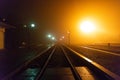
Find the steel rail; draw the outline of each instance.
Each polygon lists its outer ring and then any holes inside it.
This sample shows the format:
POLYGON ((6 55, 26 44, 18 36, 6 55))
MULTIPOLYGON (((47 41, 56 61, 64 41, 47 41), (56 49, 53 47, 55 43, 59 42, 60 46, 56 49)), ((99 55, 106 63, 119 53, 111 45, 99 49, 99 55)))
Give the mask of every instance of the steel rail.
POLYGON ((47 66, 51 59, 55 51, 56 47, 51 51, 51 52, 44 64, 41 70, 40 70, 35 78, 35 80, 40 80, 42 77, 47 67, 47 66))
POLYGON ((20 73, 20 72, 25 70, 26 69, 27 69, 28 64, 32 61, 40 56, 52 48, 48 48, 44 50, 37 55, 31 59, 22 64, 21 66, 16 69, 12 72, 11 72, 0 80, 8 80, 12 78, 14 76, 20 73))
POLYGON ((90 65, 88 67, 92 69, 93 71, 97 71, 99 75, 100 77, 100 75, 104 78, 106 79, 104 80, 120 80, 120 77, 114 73, 107 69, 101 65, 95 62, 90 59, 89 59, 81 54, 77 52, 69 47, 64 45, 64 47, 65 47, 72 52, 77 55, 85 61, 86 61, 87 65, 90 65))
POLYGON ((70 66, 72 72, 75 79, 76 80, 82 80, 79 74, 75 68, 67 54, 67 52, 61 47, 62 50, 66 58, 66 59, 68 62, 70 66))

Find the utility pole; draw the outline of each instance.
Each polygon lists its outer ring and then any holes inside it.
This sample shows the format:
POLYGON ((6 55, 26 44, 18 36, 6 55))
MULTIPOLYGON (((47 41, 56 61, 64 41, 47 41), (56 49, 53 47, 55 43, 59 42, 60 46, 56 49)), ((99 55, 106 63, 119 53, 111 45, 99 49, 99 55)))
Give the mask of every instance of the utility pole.
POLYGON ((68 45, 70 45, 70 31, 68 31, 68 45))

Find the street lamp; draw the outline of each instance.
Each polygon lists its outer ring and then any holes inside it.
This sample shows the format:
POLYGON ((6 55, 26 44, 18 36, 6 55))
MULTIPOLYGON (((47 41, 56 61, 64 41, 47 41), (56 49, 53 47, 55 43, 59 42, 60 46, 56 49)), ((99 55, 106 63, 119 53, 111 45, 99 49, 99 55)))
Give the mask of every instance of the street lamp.
POLYGON ((50 38, 53 40, 55 40, 55 37, 50 38))
POLYGON ((54 41, 55 39, 55 37, 50 34, 47 35, 47 36, 49 39, 54 41))
POLYGON ((32 23, 31 26, 31 28, 34 28, 35 26, 36 25, 32 23))
POLYGON ((49 34, 48 33, 47 37, 50 38, 53 36, 49 34))
POLYGON ((26 41, 29 45, 33 40, 32 36, 33 37, 32 33, 36 31, 32 30, 35 29, 36 25, 33 23, 31 24, 24 24, 23 27, 26 28, 26 30, 25 28, 27 35, 26 33, 27 38, 26 36, 26 41))

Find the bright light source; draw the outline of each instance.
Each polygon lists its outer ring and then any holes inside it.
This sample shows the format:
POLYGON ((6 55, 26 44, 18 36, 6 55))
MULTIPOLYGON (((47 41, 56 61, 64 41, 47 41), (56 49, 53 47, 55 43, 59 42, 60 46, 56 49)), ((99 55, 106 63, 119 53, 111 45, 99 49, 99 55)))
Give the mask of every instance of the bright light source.
POLYGON ((35 24, 31 24, 31 27, 34 28, 35 26, 35 24))
POLYGON ((95 30, 95 26, 93 22, 89 21, 84 21, 79 25, 81 26, 79 26, 82 32, 86 33, 90 33, 94 31, 95 30))
POLYGON ((50 38, 53 36, 49 34, 47 37, 50 38))

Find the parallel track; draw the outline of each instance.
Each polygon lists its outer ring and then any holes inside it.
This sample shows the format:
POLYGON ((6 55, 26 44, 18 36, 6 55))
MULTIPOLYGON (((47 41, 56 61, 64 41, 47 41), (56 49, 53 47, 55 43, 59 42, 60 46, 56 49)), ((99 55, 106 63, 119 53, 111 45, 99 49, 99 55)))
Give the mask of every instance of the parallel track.
MULTIPOLYGON (((74 51, 72 51, 68 48, 64 46, 58 45, 56 45, 50 48, 50 49, 46 51, 41 55, 40 55, 32 60, 28 62, 26 63, 28 64, 23 64, 23 65, 19 70, 15 70, 12 74, 11 76, 11 74, 2 79, 3 80, 50 80, 57 79, 56 77, 58 76, 62 78, 57 80, 64 80, 68 79, 63 77, 65 77, 65 75, 60 75, 60 74, 56 76, 54 76, 59 72, 55 72, 56 69, 58 71, 60 69, 66 68, 66 71, 68 68, 69 73, 71 73, 70 77, 73 77, 69 79, 72 80, 89 80, 91 79, 83 79, 83 75, 82 77, 78 69, 78 68, 87 67, 87 68, 92 74, 93 79, 92 80, 116 80, 114 79, 110 76, 103 72, 99 69, 97 68, 93 65, 88 62, 75 54, 74 51), (28 70, 30 69, 32 69, 36 70, 36 73, 31 72, 31 74, 29 71, 29 75, 23 74, 28 70), (51 75, 48 76, 48 73, 50 74, 54 74, 55 75, 51 75), (47 71, 49 71, 49 70, 53 71, 52 73, 47 71), (47 75, 48 77, 49 78, 46 78, 47 75)), ((60 73, 62 73, 61 71, 60 73)), ((87 77, 86 75, 85 77, 87 77)))

